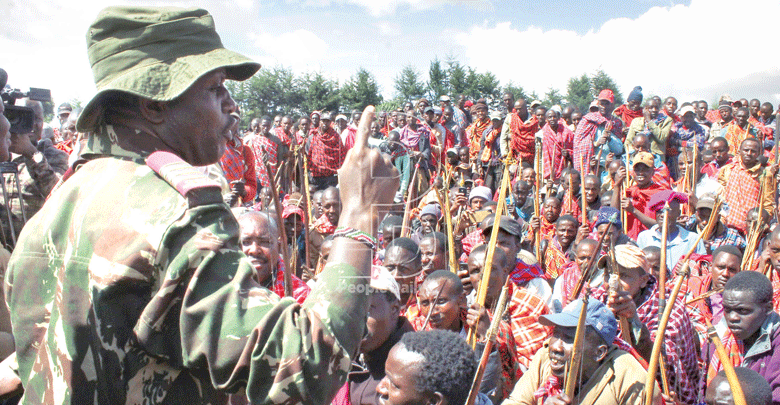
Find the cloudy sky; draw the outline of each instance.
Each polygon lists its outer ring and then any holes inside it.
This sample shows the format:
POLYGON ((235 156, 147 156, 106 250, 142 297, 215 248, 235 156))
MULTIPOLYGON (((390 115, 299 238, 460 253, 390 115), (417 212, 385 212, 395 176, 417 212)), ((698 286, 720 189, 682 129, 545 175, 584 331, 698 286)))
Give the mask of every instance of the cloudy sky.
MULTIPOLYGON (((568 78, 602 68, 615 79, 625 95, 636 85, 642 85, 646 94, 675 95, 682 100, 699 99, 715 100, 724 91, 735 97, 757 98, 777 104, 780 100, 780 55, 774 42, 780 18, 780 0, 579 0, 514 1, 482 0, 247 0, 155 1, 122 3, 205 7, 213 14, 224 45, 258 60, 266 67, 282 65, 299 72, 319 71, 335 79, 344 80, 362 66, 375 74, 385 97, 394 97, 393 79, 405 65, 412 65, 427 78, 428 63, 434 58, 444 59, 450 55, 480 71, 493 71, 504 85, 510 81, 541 94, 552 86, 564 92, 568 78)), ((9 73, 9 84, 19 88, 37 87, 50 88, 56 103, 76 98, 86 102, 95 91, 86 52, 85 35, 87 28, 107 2, 99 0, 0 0, 5 17, 0 30, 1 67, 9 73)))

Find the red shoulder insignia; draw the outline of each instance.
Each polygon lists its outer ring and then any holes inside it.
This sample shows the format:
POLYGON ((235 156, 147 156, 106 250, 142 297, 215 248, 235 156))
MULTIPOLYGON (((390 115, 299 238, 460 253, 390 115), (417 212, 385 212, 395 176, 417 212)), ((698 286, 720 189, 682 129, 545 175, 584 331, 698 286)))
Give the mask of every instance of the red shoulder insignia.
POLYGON ((221 189, 218 183, 205 175, 173 153, 162 151, 158 151, 152 153, 146 160, 147 165, 156 173, 177 190, 180 194, 188 199, 190 207, 201 205, 223 202, 221 194, 221 189))

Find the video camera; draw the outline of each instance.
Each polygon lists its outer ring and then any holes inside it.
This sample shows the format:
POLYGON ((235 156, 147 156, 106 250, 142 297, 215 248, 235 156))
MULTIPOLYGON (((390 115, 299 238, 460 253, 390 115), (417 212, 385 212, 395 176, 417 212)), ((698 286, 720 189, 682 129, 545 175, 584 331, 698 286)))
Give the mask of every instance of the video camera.
POLYGON ((35 120, 34 110, 28 107, 16 106, 15 101, 22 98, 44 102, 51 102, 51 93, 49 89, 30 88, 28 92, 23 92, 18 89, 6 88, 8 74, 2 69, 0 69, 0 96, 4 105, 4 115, 11 124, 10 133, 23 134, 32 132, 35 120))

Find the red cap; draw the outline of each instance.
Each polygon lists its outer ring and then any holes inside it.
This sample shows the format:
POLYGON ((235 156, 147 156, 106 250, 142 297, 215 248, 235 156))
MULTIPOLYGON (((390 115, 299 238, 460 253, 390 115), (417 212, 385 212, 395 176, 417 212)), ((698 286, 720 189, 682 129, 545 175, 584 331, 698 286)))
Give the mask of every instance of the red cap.
POLYGON ((471 100, 467 100, 466 102, 465 100, 464 107, 468 107, 466 108, 473 106, 473 102, 471 100))
POLYGON ((611 102, 609 103, 614 103, 614 96, 613 92, 609 89, 605 89, 600 92, 598 96, 598 100, 607 100, 611 102))

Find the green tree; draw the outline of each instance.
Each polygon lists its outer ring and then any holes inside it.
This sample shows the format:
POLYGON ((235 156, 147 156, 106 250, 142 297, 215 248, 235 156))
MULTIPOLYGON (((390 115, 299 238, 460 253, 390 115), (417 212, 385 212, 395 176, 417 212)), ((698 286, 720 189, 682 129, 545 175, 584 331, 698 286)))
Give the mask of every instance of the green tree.
POLYGON ((546 92, 542 101, 545 106, 550 107, 557 105, 562 105, 564 101, 563 97, 560 93, 558 89, 550 87, 547 92, 546 92))
POLYGON ((341 104, 341 97, 338 82, 328 79, 320 73, 305 73, 299 80, 299 87, 301 91, 302 97, 300 108, 302 112, 308 114, 315 110, 326 111, 333 111, 338 110, 341 104))
POLYGON ((481 96, 479 97, 491 98, 498 103, 501 99, 501 93, 500 82, 492 72, 484 72, 486 73, 476 74, 475 91, 481 96))
POLYGON ((478 82, 479 80, 477 72, 471 67, 468 67, 466 77, 465 76, 466 92, 467 96, 475 100, 484 96, 479 92, 478 87, 478 82))
POLYGON ((601 90, 605 89, 609 89, 613 91, 615 98, 615 106, 623 104, 623 98, 621 93, 619 90, 617 85, 613 79, 606 73, 603 70, 599 69, 591 76, 591 88, 594 95, 597 95, 601 90))
POLYGON ((513 94, 515 100, 524 99, 529 99, 525 92, 522 86, 514 85, 511 80, 507 85, 503 87, 502 94, 507 92, 513 94))
POLYGON ((429 79, 427 84, 428 92, 428 96, 432 103, 436 103, 437 98, 448 93, 448 87, 447 72, 442 67, 441 63, 437 57, 430 63, 429 74, 429 79))
POLYGON ((460 94, 468 94, 469 89, 467 82, 467 71, 453 56, 449 56, 447 61, 448 69, 447 75, 449 80, 449 88, 451 96, 456 99, 458 98, 460 94))
POLYGON ((593 94, 591 92, 590 80, 586 74, 581 75, 583 76, 570 78, 567 85, 567 93, 566 98, 569 104, 576 106, 582 113, 586 113, 588 111, 588 107, 593 98, 593 94))
POLYGON ((397 97, 404 101, 411 101, 421 98, 425 93, 425 85, 421 79, 419 74, 413 66, 407 64, 395 79, 394 87, 395 87, 397 93, 397 97))
POLYGON ((268 69, 262 69, 255 76, 244 82, 228 82, 227 86, 242 111, 242 122, 245 126, 252 118, 264 115, 299 115, 301 111, 300 106, 303 100, 298 81, 291 69, 278 66, 268 69))
POLYGON ((348 110, 356 109, 362 111, 367 105, 378 105, 382 103, 383 99, 379 91, 379 87, 373 75, 365 69, 361 67, 341 88, 341 95, 342 103, 348 110))

